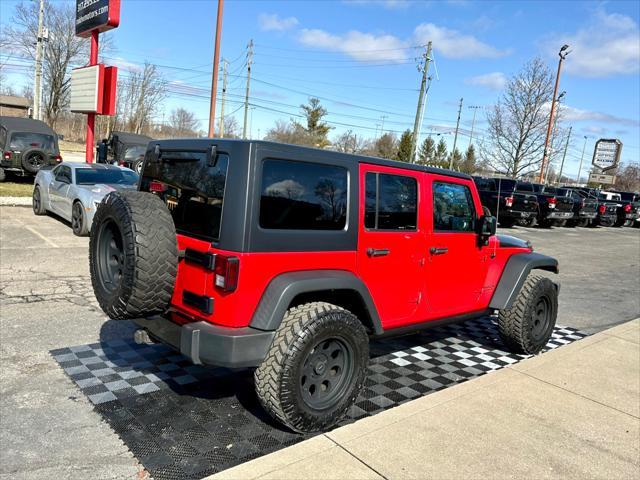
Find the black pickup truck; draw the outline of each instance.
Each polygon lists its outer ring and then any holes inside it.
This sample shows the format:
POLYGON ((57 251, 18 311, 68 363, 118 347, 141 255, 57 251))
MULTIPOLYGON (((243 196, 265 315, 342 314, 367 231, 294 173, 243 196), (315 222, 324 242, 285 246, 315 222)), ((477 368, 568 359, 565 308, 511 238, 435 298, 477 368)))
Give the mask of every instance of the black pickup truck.
POLYGON ((598 214, 598 201, 594 197, 588 196, 584 196, 574 189, 562 187, 557 189, 558 195, 570 198, 573 200, 573 217, 566 222, 569 226, 588 227, 598 214))
POLYGON ((599 226, 609 227, 614 225, 618 217, 618 202, 609 200, 605 196, 601 195, 600 191, 596 189, 584 187, 562 187, 565 189, 573 190, 586 199, 597 203, 597 212, 595 218, 591 221, 590 226, 594 227, 599 226))
POLYGON ((538 216, 537 218, 539 226, 547 228, 553 226, 564 226, 567 220, 573 219, 573 199, 559 195, 556 188, 551 186, 540 184, 525 182, 518 182, 517 191, 522 192, 530 192, 537 197, 538 207, 538 216))
POLYGON ((610 192, 620 195, 620 205, 617 210, 617 218, 614 226, 640 226, 640 194, 631 192, 626 192, 614 190, 610 192))
POLYGON ((519 192, 516 187, 518 183, 515 180, 506 178, 495 178, 473 177, 480 195, 482 205, 490 210, 492 216, 495 216, 502 227, 511 227, 517 223, 522 223, 531 227, 535 223, 538 213, 538 204, 535 194, 519 192))

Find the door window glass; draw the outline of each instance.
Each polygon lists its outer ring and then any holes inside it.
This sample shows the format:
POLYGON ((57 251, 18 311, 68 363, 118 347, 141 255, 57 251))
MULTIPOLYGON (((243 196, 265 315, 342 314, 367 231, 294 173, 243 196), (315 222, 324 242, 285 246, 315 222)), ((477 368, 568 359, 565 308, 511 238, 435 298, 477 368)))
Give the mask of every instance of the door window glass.
POLYGON ((417 230, 417 182, 414 177, 373 173, 367 173, 365 179, 365 227, 369 229, 386 230, 417 230))
POLYGON ((69 167, 65 166, 60 166, 57 170, 55 174, 55 179, 60 182, 67 183, 71 183, 71 172, 69 167))
POLYGON ((463 185, 450 183, 438 182, 434 182, 433 186, 434 220, 434 231, 440 231, 463 232, 472 232, 474 228, 475 212, 473 198, 468 187, 463 185))

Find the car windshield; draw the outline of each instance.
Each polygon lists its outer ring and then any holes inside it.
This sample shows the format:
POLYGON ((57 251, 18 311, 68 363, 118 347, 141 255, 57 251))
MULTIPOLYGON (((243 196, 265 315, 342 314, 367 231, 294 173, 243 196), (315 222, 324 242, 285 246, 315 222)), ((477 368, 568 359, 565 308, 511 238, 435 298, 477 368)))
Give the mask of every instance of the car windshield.
POLYGON ((138 179, 138 175, 132 171, 117 169, 104 169, 78 168, 76 171, 76 184, 81 185, 109 184, 128 185, 133 185, 137 183, 138 179))
POLYGON ((51 135, 25 132, 14 132, 11 136, 9 147, 12 149, 20 149, 37 148, 42 150, 51 151, 55 151, 55 144, 54 137, 51 135))
POLYGON ((140 145, 135 145, 137 146, 132 146, 127 148, 125 152, 124 157, 126 159, 135 159, 141 156, 144 156, 146 152, 146 146, 140 145))

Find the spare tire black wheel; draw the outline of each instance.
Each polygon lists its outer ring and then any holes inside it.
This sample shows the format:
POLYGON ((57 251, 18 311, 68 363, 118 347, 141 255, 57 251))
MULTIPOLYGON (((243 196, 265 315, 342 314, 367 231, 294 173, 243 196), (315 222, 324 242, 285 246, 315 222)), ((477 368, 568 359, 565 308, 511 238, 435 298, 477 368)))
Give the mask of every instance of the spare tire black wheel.
POLYGON ((48 155, 43 151, 39 149, 33 148, 25 150, 22 154, 21 163, 24 170, 30 173, 35 174, 44 166, 47 164, 48 155))
POLYGON ((177 270, 178 258, 175 227, 171 215, 161 199, 150 193, 134 191, 130 192, 113 192, 106 196, 99 206, 92 222, 89 250, 90 272, 95 295, 101 308, 111 318, 117 320, 144 317, 162 313, 168 309, 173 292, 177 270))

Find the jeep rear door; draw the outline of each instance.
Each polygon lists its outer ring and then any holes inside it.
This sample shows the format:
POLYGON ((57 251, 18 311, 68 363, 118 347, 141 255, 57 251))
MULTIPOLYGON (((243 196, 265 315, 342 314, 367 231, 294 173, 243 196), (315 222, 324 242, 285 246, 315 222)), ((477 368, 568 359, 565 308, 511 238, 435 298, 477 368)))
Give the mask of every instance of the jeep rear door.
POLYGON ((424 208, 421 214, 428 218, 427 249, 426 299, 431 317, 437 318, 473 312, 482 308, 479 304, 488 270, 489 251, 487 247, 480 246, 475 228, 476 220, 482 211, 480 202, 472 187, 472 182, 466 179, 434 174, 428 174, 425 190, 426 201, 422 203, 424 208))
POLYGON ((409 170, 366 164, 360 164, 358 266, 359 275, 369 289, 385 329, 404 325, 416 321, 416 313, 420 304, 424 278, 424 229, 418 218, 418 205, 420 201, 420 188, 423 174, 409 170))

